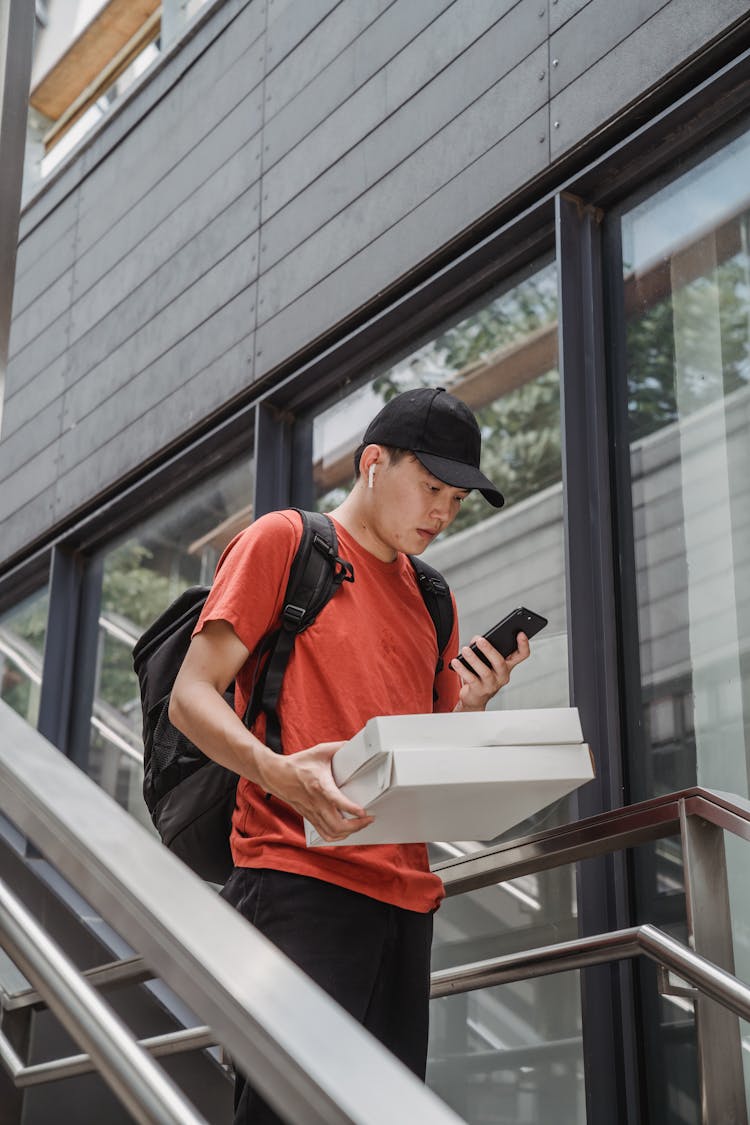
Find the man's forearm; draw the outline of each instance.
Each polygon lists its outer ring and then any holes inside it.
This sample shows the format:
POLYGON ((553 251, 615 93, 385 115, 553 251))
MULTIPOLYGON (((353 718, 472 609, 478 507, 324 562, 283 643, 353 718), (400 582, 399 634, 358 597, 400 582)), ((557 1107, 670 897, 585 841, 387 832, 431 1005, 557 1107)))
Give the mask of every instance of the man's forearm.
POLYGON ((263 763, 273 752, 251 733, 224 698, 211 684, 194 681, 187 690, 176 685, 171 698, 169 712, 170 721, 212 760, 250 780, 262 785, 263 763))

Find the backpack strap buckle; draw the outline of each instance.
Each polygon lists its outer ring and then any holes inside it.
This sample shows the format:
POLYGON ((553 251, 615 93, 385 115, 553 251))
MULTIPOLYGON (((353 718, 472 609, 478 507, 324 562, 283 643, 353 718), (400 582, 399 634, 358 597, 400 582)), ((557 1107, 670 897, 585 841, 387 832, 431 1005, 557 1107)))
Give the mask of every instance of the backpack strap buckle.
POLYGON ((447 584, 441 578, 434 575, 430 575, 422 571, 417 571, 417 578, 419 583, 423 588, 440 596, 448 595, 449 591, 447 584))
POLYGON ((313 533, 313 544, 316 549, 330 560, 333 566, 334 583, 337 587, 342 581, 354 582, 354 572, 353 565, 346 560, 342 559, 332 545, 323 538, 318 532, 313 533))
POLYGON ((282 610, 282 618, 285 624, 289 625, 295 629, 303 620, 305 616, 306 610, 302 607, 297 606, 289 602, 282 610))
POLYGON ((337 556, 335 559, 336 566, 335 579, 338 584, 345 581, 350 582, 354 582, 354 569, 351 563, 337 556))

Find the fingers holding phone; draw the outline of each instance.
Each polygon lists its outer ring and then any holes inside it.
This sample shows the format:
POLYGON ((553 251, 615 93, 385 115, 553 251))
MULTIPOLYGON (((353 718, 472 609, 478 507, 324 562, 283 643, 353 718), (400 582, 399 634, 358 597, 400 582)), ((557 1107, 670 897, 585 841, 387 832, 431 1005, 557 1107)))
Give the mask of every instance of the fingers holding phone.
POLYGON ((464 646, 458 657, 451 661, 451 666, 459 675, 462 681, 459 705, 460 710, 482 710, 490 700, 509 680, 512 669, 530 656, 529 636, 534 635, 547 625, 547 619, 523 607, 519 607, 481 637, 475 637, 469 646, 464 646))
POLYGON ((462 681, 462 685, 459 698, 461 710, 468 711, 484 710, 488 702, 509 681, 512 668, 529 654, 528 640, 525 636, 519 635, 519 648, 511 657, 506 658, 490 644, 486 637, 474 637, 471 646, 464 646, 460 655, 451 662, 451 666, 458 674, 462 681))

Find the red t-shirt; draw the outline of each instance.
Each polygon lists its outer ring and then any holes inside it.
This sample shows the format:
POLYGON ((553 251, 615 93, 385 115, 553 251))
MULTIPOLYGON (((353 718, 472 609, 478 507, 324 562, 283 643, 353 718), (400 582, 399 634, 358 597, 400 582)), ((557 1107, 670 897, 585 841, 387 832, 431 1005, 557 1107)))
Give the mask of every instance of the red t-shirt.
MULTIPOLYGON (((390 564, 367 552, 336 522, 340 555, 354 565, 355 582, 343 584, 311 626, 298 636, 283 681, 278 708, 285 754, 324 742, 350 739, 373 716, 453 711, 460 687, 458 676, 447 667, 437 676, 438 702, 433 705, 434 674, 438 656, 435 629, 418 588, 414 570, 402 553, 390 564)), ((441 879, 431 873, 424 844, 306 847, 301 817, 278 798, 267 799, 258 786, 243 778, 238 786, 231 841, 236 866, 276 869, 315 877, 395 905, 423 913, 435 909, 444 895, 441 879)), ((301 537, 301 518, 292 511, 271 513, 257 520, 230 543, 219 561, 215 581, 195 632, 209 620, 226 620, 251 653, 279 619, 290 568, 301 537)), ((253 654, 237 677, 236 710, 243 715, 251 688, 255 661, 253 654)), ((454 606, 454 629, 446 652, 457 652, 457 625, 454 606)), ((262 715, 253 730, 262 741, 265 724, 262 715)))

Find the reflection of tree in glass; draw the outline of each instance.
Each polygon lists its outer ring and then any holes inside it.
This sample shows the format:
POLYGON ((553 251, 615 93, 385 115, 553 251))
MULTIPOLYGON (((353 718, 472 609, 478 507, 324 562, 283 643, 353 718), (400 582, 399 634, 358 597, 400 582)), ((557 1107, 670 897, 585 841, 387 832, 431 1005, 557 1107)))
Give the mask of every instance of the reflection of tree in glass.
MULTIPOLYGON (((155 619, 177 594, 169 578, 159 573, 148 565, 152 558, 152 552, 140 542, 128 541, 108 556, 104 571, 102 597, 102 612, 116 617, 128 631, 137 636, 155 619)), ((119 708, 125 708, 137 698, 138 690, 132 663, 131 646, 124 641, 105 634, 103 638, 99 676, 99 696, 108 703, 119 708)))
MULTIPOLYGON (((719 265, 712 276, 697 278, 679 291, 677 298, 681 304, 679 316, 684 354, 690 357, 690 363, 681 373, 683 380, 680 403, 682 414, 690 413, 716 398, 715 336, 717 299, 719 315, 718 332, 721 342, 722 392, 725 396, 750 382, 750 296, 748 262, 744 256, 738 256, 719 265)), ((628 320, 626 331, 630 440, 637 440, 677 420, 674 296, 670 295, 628 320)))
MULTIPOLYGON (((5 618, 1 623, 4 632, 12 638, 17 638, 21 656, 31 657, 41 673, 48 609, 48 597, 46 593, 28 600, 26 604, 5 618), (29 649, 36 655, 35 660, 29 649)), ((8 656, 2 663, 2 678, 0 682, 0 697, 19 714, 29 718, 30 698, 32 682, 27 673, 14 663, 8 656)))
MULTIPOLYGON (((557 313, 556 274, 551 265, 451 328, 405 362, 376 380, 373 388, 386 401, 399 392, 414 386, 448 385, 458 380, 469 365, 488 363, 500 351, 519 345, 540 329, 554 325, 557 313)), ((561 479, 559 399, 559 374, 551 369, 512 389, 476 411, 483 436, 482 470, 498 485, 506 500, 506 507, 528 497, 561 479)), ((469 527, 493 513, 479 494, 471 493, 449 533, 469 527)))
POLYGON ((130 620, 138 633, 154 620, 180 590, 173 591, 170 579, 147 564, 153 559, 153 552, 143 544, 131 540, 116 549, 108 556, 104 570, 102 596, 102 609, 106 612, 110 611, 130 620))

